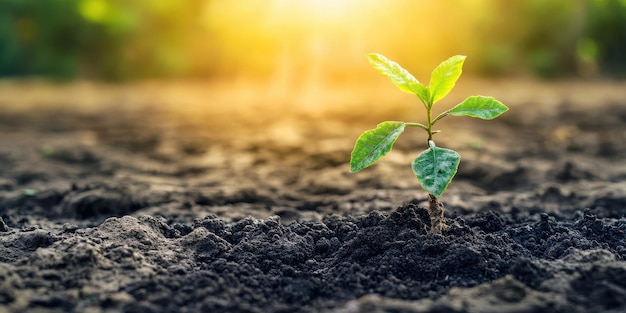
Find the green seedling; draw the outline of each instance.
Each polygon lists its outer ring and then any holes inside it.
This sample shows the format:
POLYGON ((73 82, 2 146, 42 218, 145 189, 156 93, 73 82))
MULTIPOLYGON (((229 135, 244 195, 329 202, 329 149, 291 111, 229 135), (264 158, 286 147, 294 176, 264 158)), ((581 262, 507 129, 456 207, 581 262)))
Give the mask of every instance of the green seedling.
POLYGON ((357 172, 373 164, 389 152, 399 135, 403 133, 406 127, 416 127, 426 131, 429 148, 422 152, 412 163, 412 168, 422 188, 428 192, 429 212, 431 224, 431 233, 440 233, 445 226, 443 206, 439 199, 444 192, 456 173, 460 162, 460 155, 455 151, 448 149, 437 147, 433 139, 433 135, 441 131, 432 129, 439 120, 449 115, 458 116, 468 116, 488 120, 496 118, 508 110, 508 107, 492 97, 480 96, 471 96, 450 109, 444 111, 433 118, 432 110, 435 103, 445 97, 453 88, 462 72, 462 67, 466 57, 460 55, 454 56, 439 64, 432 72, 429 86, 423 85, 411 74, 399 65, 380 54, 373 53, 368 55, 369 62, 378 72, 387 77, 401 90, 408 93, 417 95, 425 107, 428 121, 424 124, 415 122, 386 121, 381 123, 374 129, 364 132, 357 140, 351 155, 351 172, 357 172))

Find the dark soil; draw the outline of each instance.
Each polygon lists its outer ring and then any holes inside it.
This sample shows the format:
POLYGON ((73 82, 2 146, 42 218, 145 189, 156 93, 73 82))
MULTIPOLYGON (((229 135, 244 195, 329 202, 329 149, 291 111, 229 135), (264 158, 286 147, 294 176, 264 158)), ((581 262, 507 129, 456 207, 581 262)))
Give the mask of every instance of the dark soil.
POLYGON ((103 100, 90 107, 76 106, 81 101, 55 98, 45 105, 29 103, 20 107, 20 93, 34 92, 40 86, 0 86, 0 90, 17 89, 14 97, 0 102, 0 156, 0 312, 448 312, 626 312, 626 85, 618 83, 552 83, 548 85, 517 81, 486 91, 504 101, 512 109, 500 118, 489 122, 464 118, 445 118, 439 125, 438 146, 459 150, 462 158, 460 170, 444 196, 447 228, 442 235, 428 234, 427 196, 419 187, 408 164, 426 145, 419 132, 405 134, 381 163, 356 174, 348 173, 349 156, 356 136, 385 119, 404 119, 415 108, 401 104, 378 108, 366 100, 345 106, 331 105, 315 108, 277 104, 270 108, 253 102, 243 108, 207 98, 207 108, 184 109, 170 106, 157 95, 140 99, 102 87, 103 100))

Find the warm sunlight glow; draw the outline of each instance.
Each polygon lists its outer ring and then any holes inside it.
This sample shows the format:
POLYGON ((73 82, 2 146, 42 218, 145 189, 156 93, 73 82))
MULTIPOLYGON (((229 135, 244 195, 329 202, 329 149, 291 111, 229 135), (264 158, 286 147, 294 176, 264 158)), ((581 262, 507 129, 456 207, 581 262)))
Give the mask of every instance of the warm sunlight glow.
POLYGON ((48 74, 60 78, 83 77, 116 80, 154 78, 203 78, 268 82, 285 81, 300 87, 313 81, 337 84, 357 84, 374 76, 362 59, 369 52, 382 53, 413 69, 421 79, 428 79, 428 70, 450 55, 468 55, 466 72, 479 75, 536 74, 545 77, 579 73, 589 77, 588 67, 610 72, 626 72, 626 62, 622 56, 624 33, 618 31, 626 15, 626 0, 573 1, 569 0, 534 1, 468 0, 429 1, 411 0, 137 0, 133 1, 85 0, 50 1, 22 0, 0 5, 0 33, 0 76, 48 74))
POLYGON ((402 1, 348 0, 275 0, 271 2, 256 0, 242 1, 211 1, 207 3, 204 16, 205 25, 213 36, 213 43, 219 58, 210 60, 225 73, 237 75, 267 77, 279 84, 288 84, 290 88, 299 88, 320 80, 336 83, 355 83, 357 78, 363 78, 360 72, 372 74, 363 59, 368 52, 385 53, 408 65, 423 65, 418 68, 429 68, 441 59, 454 54, 468 54, 471 47, 463 45, 472 29, 460 26, 468 20, 466 12, 470 2, 460 0, 456 3, 458 10, 449 10, 449 5, 402 1))
POLYGON ((276 9, 288 14, 291 13, 300 12, 311 17, 321 19, 335 19, 346 15, 357 8, 359 3, 363 3, 367 1, 349 0, 338 1, 334 0, 302 0, 298 1, 286 0, 274 0, 272 7, 276 9))

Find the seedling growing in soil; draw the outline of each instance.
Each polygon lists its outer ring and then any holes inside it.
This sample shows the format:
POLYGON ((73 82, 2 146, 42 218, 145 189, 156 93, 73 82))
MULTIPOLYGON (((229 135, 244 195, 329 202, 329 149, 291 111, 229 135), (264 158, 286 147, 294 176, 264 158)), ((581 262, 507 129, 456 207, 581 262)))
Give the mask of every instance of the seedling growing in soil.
POLYGON ((462 72, 462 67, 466 57, 460 55, 454 56, 439 64, 432 72, 429 86, 423 85, 412 75, 398 64, 379 54, 373 53, 368 55, 369 62, 378 72, 387 77, 402 91, 416 95, 424 105, 427 115, 427 124, 412 122, 386 121, 381 123, 374 129, 364 132, 357 140, 351 155, 351 172, 357 172, 376 162, 390 151, 397 138, 407 126, 420 128, 427 132, 427 141, 429 148, 418 155, 412 163, 412 168, 422 188, 428 192, 431 233, 440 233, 445 226, 443 206, 439 200, 456 173, 460 162, 460 155, 453 150, 437 147, 432 136, 440 131, 432 129, 437 122, 448 115, 459 116, 468 116, 488 120, 496 118, 508 110, 508 107, 492 97, 480 96, 471 96, 452 108, 441 113, 433 118, 432 109, 434 105, 451 91, 462 72))

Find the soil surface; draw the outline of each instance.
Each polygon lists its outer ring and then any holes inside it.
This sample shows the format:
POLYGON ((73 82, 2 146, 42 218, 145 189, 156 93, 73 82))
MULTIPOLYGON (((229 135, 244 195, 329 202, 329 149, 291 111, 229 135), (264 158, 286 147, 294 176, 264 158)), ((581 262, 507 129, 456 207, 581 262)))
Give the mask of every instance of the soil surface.
POLYGON ((438 146, 455 149, 463 156, 458 174, 442 198, 448 227, 441 236, 428 234, 427 196, 414 178, 409 164, 427 145, 419 129, 408 129, 380 163, 354 175, 348 172, 350 153, 357 135, 384 120, 419 120, 420 105, 391 87, 357 99, 339 93, 312 104, 305 87, 297 96, 282 97, 245 89, 226 89, 203 84, 108 86, 85 83, 57 85, 35 82, 2 82, 0 90, 0 312, 446 312, 626 312, 626 84, 618 82, 539 82, 519 80, 499 82, 476 81, 462 84, 449 102, 474 94, 492 95, 509 105, 511 111, 492 121, 447 117, 438 124, 443 131, 434 138, 438 146))

